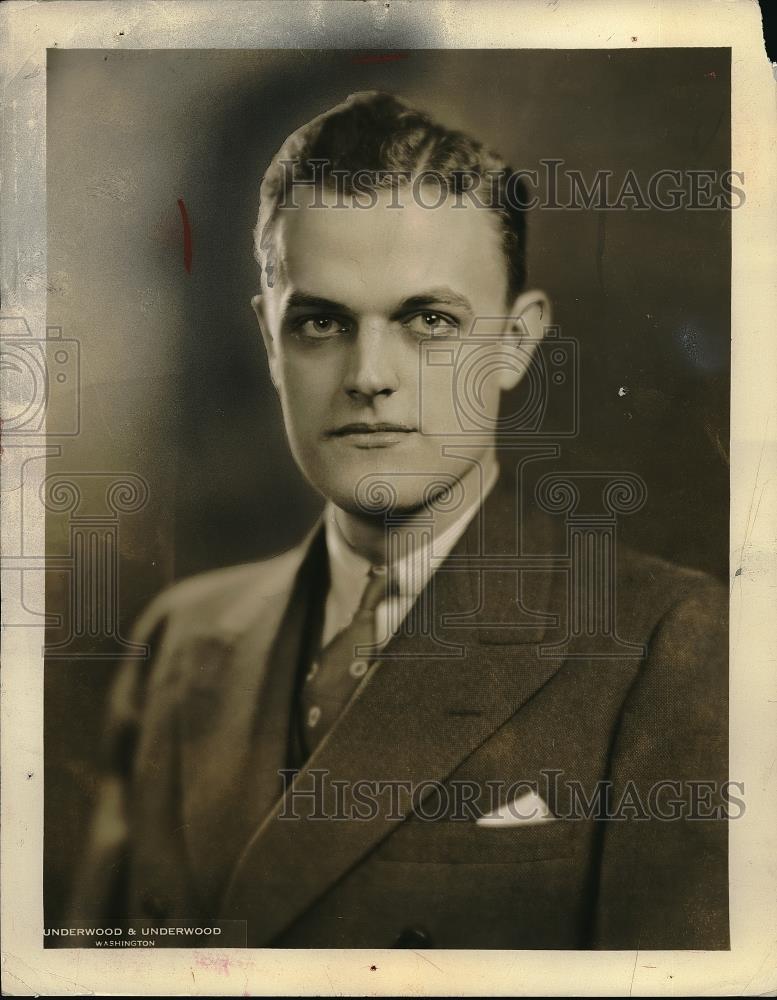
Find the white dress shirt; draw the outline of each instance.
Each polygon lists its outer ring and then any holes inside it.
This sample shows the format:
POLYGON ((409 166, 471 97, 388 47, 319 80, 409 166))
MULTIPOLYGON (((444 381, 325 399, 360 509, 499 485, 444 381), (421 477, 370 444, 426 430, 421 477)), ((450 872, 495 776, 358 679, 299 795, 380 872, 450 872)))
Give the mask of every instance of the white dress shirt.
MULTIPOLYGON (((433 531, 433 524, 428 531, 409 530, 405 533, 400 528, 396 538, 403 553, 390 564, 389 577, 397 591, 381 602, 376 611, 376 644, 381 647, 397 632, 413 604, 442 560, 447 556, 461 537, 498 478, 498 467, 494 464, 482 489, 437 536, 433 531)), ((336 520, 336 507, 328 502, 324 514, 326 539, 330 570, 330 587, 326 602, 322 641, 322 648, 351 623, 367 584, 367 576, 372 564, 352 547, 343 534, 336 520)))

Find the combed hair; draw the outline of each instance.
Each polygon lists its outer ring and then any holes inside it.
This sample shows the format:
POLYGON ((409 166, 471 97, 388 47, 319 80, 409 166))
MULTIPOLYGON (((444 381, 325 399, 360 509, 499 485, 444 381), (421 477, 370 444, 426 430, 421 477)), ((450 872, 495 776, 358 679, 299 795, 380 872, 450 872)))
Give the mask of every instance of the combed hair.
POLYGON ((525 284, 525 214, 522 184, 520 198, 505 197, 506 184, 512 173, 502 158, 469 134, 447 128, 389 93, 363 92, 350 95, 347 99, 294 131, 274 156, 261 182, 259 219, 254 234, 255 258, 267 273, 267 251, 272 245, 272 234, 278 203, 283 204, 289 194, 289 164, 292 164, 293 182, 319 180, 322 185, 336 186, 345 193, 353 192, 348 179, 355 174, 370 175, 375 188, 385 188, 404 183, 422 174, 430 176, 452 194, 462 194, 477 184, 477 196, 499 219, 508 274, 508 295, 514 297, 525 284))

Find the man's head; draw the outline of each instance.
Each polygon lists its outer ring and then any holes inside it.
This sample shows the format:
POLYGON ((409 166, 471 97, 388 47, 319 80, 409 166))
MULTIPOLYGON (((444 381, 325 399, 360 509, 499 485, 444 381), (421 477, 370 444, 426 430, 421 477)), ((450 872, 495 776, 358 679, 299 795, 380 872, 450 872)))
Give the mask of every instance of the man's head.
POLYGON ((462 478, 473 465, 493 463, 500 394, 518 384, 549 315, 544 294, 525 290, 525 221, 515 192, 507 190, 513 175, 500 158, 463 133, 451 131, 388 94, 357 94, 293 133, 273 159, 262 183, 255 251, 263 272, 262 294, 254 299, 294 456, 312 484, 344 510, 362 511, 359 499, 367 482, 384 481, 396 497, 394 510, 413 511, 429 499, 429 483, 462 478), (462 400, 461 361, 480 373, 472 400, 462 400), (474 404, 480 416, 476 428, 462 426, 461 404, 474 404), (445 454, 444 446, 455 444, 460 455, 445 454))

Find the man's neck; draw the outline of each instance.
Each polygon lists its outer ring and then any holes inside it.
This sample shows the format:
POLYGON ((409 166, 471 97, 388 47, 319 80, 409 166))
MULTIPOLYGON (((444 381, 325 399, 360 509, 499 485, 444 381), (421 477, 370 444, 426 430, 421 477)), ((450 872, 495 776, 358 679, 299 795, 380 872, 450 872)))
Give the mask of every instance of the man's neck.
MULTIPOLYGON (((431 518, 434 536, 438 538, 461 518, 473 513, 480 505, 497 478, 498 470, 495 452, 491 451, 488 455, 472 466, 458 482, 458 486, 461 491, 461 501, 453 505, 444 504, 424 506, 404 517, 391 517, 392 533, 428 536, 431 518)), ((360 555, 374 564, 388 564, 386 544, 388 534, 385 514, 371 518, 349 512, 335 506, 334 516, 338 529, 347 543, 360 555)))

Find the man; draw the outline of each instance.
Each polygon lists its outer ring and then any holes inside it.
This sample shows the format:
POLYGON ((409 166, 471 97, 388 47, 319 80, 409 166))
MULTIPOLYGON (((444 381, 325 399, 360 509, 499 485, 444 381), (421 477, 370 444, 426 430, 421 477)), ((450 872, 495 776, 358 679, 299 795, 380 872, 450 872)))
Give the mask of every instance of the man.
POLYGON ((725 948, 728 944, 725 810, 721 808, 727 761, 725 590, 704 575, 608 544, 587 565, 580 557, 600 536, 573 534, 557 515, 560 485, 548 479, 530 496, 524 472, 545 451, 518 425, 509 463, 499 471, 500 397, 535 376, 550 305, 541 291, 524 288, 524 213, 509 168, 472 138, 449 130, 389 95, 362 93, 297 130, 277 154, 264 177, 256 237, 263 289, 253 300, 294 457, 327 502, 323 517, 296 549, 269 561, 213 572, 175 585, 152 603, 137 631, 155 650, 148 663, 128 663, 114 689, 103 786, 74 917, 245 921, 248 946, 471 948, 725 948))

